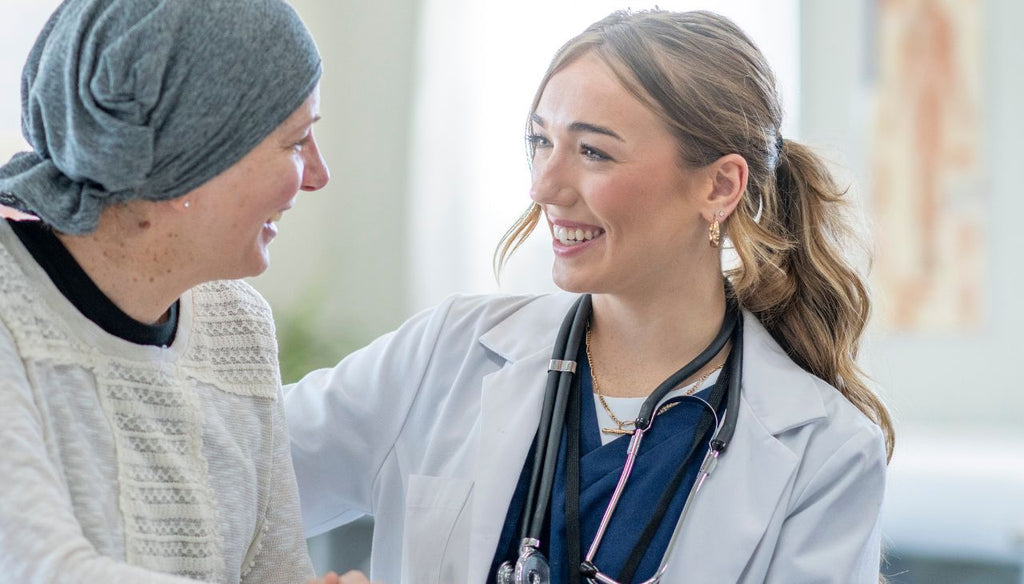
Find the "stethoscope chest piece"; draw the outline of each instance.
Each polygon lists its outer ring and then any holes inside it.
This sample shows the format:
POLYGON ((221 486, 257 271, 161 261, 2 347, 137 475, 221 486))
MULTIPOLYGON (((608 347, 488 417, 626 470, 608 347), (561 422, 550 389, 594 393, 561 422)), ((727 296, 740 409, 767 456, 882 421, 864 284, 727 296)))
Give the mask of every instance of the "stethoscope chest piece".
POLYGON ((544 556, 537 548, 541 543, 535 538, 524 538, 521 543, 517 562, 506 561, 500 566, 497 576, 497 584, 546 584, 551 581, 549 564, 544 556))

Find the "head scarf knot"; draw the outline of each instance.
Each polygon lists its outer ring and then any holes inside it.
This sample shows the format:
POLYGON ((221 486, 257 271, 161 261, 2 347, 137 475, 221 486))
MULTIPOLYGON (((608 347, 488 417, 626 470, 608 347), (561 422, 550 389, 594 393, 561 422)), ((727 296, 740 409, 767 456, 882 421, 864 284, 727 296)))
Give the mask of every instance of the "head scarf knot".
POLYGON ((186 194, 234 164, 286 119, 312 92, 321 75, 320 59, 313 40, 293 9, 283 0, 67 0, 53 13, 30 53, 22 78, 22 132, 34 151, 16 154, 0 171, 0 201, 35 214, 60 231, 79 234, 94 230, 103 207, 130 199, 167 200, 186 194))

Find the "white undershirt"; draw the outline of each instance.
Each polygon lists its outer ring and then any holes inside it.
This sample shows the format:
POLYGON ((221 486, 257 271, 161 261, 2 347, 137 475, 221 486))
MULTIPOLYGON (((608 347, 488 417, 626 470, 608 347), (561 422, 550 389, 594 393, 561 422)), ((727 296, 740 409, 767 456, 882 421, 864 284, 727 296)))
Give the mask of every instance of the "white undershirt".
MULTIPOLYGON (((605 396, 605 401, 616 417, 622 420, 635 420, 646 397, 611 397, 605 396)), ((617 427, 603 407, 595 394, 594 401, 597 417, 598 428, 613 428, 617 427)), ((694 393, 712 386, 717 379, 721 370, 716 370, 708 377, 694 393)), ((682 395, 691 387, 686 385, 668 393, 661 403, 682 395)), ((623 435, 604 432, 600 433, 603 446, 623 435)))

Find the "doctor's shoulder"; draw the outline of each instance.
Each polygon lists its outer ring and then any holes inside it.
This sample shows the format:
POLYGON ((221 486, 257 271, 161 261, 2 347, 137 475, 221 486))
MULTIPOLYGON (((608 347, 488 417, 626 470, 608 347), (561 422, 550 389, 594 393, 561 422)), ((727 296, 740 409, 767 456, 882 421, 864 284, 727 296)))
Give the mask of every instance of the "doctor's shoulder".
POLYGON ((852 403, 835 387, 808 372, 821 398, 825 417, 815 423, 819 440, 837 448, 851 440, 856 441, 871 451, 871 455, 879 460, 883 469, 886 462, 886 451, 885 440, 881 427, 872 420, 852 403))
POLYGON ((883 466, 886 458, 885 441, 881 427, 836 387, 799 365, 756 319, 747 314, 744 320, 746 328, 745 340, 743 388, 744 402, 751 412, 763 422, 780 441, 799 456, 807 448, 814 446, 826 446, 833 449, 855 436, 870 442, 879 442, 883 466))
POLYGON ((804 425, 795 427, 777 435, 777 439, 793 451, 800 459, 789 506, 791 511, 801 509, 810 501, 835 497, 834 503, 844 507, 852 504, 866 514, 878 514, 884 493, 887 469, 887 455, 885 438, 881 427, 853 404, 835 387, 808 372, 803 372, 819 400, 813 407, 820 407, 818 414, 804 425), (849 490, 851 495, 839 495, 849 490), (859 495, 852 496, 852 491, 858 491, 859 495))
POLYGON ((543 334, 549 332, 552 338, 565 313, 577 297, 573 294, 557 292, 545 294, 512 295, 508 294, 453 294, 436 306, 424 312, 441 327, 440 338, 457 337, 472 342, 488 334, 543 334))
POLYGON ((535 295, 484 294, 480 295, 452 294, 434 306, 423 310, 412 316, 396 329, 379 337, 364 348, 349 355, 339 364, 343 370, 374 368, 391 371, 400 364, 406 378, 420 379, 419 388, 430 387, 447 392, 457 377, 463 377, 471 371, 488 372, 492 366, 506 363, 510 354, 516 355, 551 343, 565 312, 575 299, 575 295, 556 293, 535 295))
POLYGON ((820 450, 824 453, 833 453, 844 444, 851 440, 861 443, 872 451, 872 456, 879 458, 883 467, 886 461, 885 439, 880 426, 871 419, 832 385, 809 372, 800 369, 798 375, 803 378, 803 389, 795 392, 793 387, 780 386, 773 388, 774 397, 780 402, 779 407, 793 406, 796 400, 804 401, 798 407, 803 408, 808 421, 803 425, 797 425, 776 435, 782 442, 791 444, 795 452, 811 449, 820 450))
POLYGON ((881 493, 884 487, 887 458, 885 438, 881 427, 853 403, 836 387, 799 366, 759 324, 747 319, 746 350, 744 356, 743 402, 749 412, 799 461, 793 494, 798 501, 820 488, 829 489, 829 483, 850 479, 854 477, 866 487, 881 493))

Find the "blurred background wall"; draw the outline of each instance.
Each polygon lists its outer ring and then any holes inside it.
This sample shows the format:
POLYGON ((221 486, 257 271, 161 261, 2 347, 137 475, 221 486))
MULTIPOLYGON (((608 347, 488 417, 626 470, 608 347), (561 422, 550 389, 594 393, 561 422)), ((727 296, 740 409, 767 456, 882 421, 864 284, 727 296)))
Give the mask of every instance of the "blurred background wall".
POLYGON ((1017 221, 1024 209, 1019 187, 1022 122, 1018 109, 1024 98, 1024 45, 1024 4, 1011 0, 922 0, 805 2, 801 2, 801 137, 827 152, 867 209, 875 248, 874 290, 875 312, 864 353, 864 365, 882 387, 897 422, 897 445, 890 472, 884 525, 893 582, 979 583, 1024 582, 1024 394, 1015 362, 1024 346, 1019 334, 1024 318, 1014 299, 1024 280, 1024 263, 1018 258, 1024 239, 1017 221), (920 240, 932 238, 925 249, 920 240))
MULTIPOLYGON (((777 72, 788 115, 783 134, 815 145, 829 158, 863 211, 875 252, 874 315, 862 359, 893 411, 898 429, 884 524, 892 582, 1024 582, 1024 396, 1014 363, 1024 345, 1017 334, 1024 318, 1013 302, 1024 281, 1024 233, 1017 224, 1024 207, 1018 186, 1024 122, 1016 109, 1024 102, 1024 5, 1014 0, 710 0, 659 2, 662 8, 703 8, 723 12, 738 21, 763 48, 777 72)), ((293 0, 317 39, 326 62, 318 137, 334 178, 322 192, 304 195, 282 221, 271 268, 252 283, 265 294, 277 314, 285 382, 312 368, 329 364, 451 292, 549 291, 549 243, 535 236, 513 260, 498 286, 489 267, 496 240, 527 204, 528 176, 522 138, 525 115, 537 82, 556 47, 592 21, 625 4, 603 0, 484 0, 293 0)), ((56 0, 0 0, 0 159, 24 148, 18 133, 18 73, 32 41, 56 0)), ((371 522, 365 520, 310 541, 317 569, 364 567, 371 522)))

